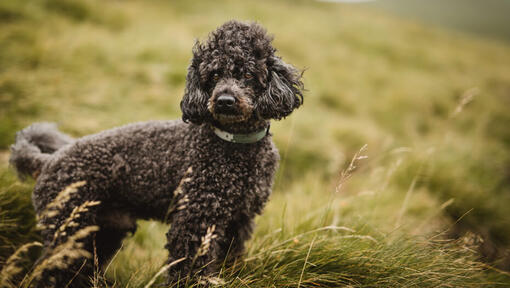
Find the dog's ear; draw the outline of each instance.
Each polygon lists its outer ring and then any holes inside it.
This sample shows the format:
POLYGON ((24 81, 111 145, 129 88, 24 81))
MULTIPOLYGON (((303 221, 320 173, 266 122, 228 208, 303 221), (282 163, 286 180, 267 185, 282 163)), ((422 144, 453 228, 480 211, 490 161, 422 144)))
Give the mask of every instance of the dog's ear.
POLYGON ((291 65, 284 62, 278 56, 273 56, 268 59, 268 81, 265 92, 258 100, 258 111, 260 116, 265 119, 275 119, 279 120, 287 116, 295 109, 303 104, 303 94, 304 86, 301 80, 302 73, 291 65))
POLYGON ((207 92, 203 91, 201 87, 200 69, 201 55, 200 43, 197 42, 193 49, 193 58, 188 70, 186 78, 186 83, 185 92, 180 104, 181 109, 183 114, 182 118, 184 122, 191 122, 195 124, 199 124, 203 123, 209 114, 207 107, 208 97, 209 99, 207 92))

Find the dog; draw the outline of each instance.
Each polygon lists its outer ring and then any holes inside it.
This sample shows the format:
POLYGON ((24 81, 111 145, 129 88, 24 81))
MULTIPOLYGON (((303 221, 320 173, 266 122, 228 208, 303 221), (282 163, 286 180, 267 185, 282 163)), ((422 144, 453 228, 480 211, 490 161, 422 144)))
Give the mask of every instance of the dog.
POLYGON ((21 178, 28 176, 37 178, 33 194, 33 204, 39 217, 45 251, 37 263, 41 264, 50 257, 57 247, 87 227, 97 227, 81 238, 74 238, 83 252, 74 258, 66 269, 47 269, 41 274, 39 287, 63 287, 69 283, 71 287, 81 287, 87 284, 95 269, 93 257, 100 266, 108 262, 121 245, 123 238, 130 232, 135 232, 137 219, 154 219, 172 224, 167 235, 168 262, 173 264, 168 270, 168 283, 214 274, 227 256, 235 257, 243 253, 244 243, 252 234, 254 217, 262 212, 270 194, 279 155, 269 133, 270 119, 280 120, 302 105, 304 88, 300 71, 280 58, 272 44, 272 38, 260 24, 235 21, 229 21, 210 33, 208 39, 201 44, 198 40, 193 48, 193 57, 187 72, 185 92, 181 102, 182 120, 136 123, 76 139, 58 131, 53 123, 36 123, 17 133, 16 142, 11 147, 10 162, 21 178), (46 213, 49 204, 55 202, 60 192, 77 181, 81 183, 55 213, 46 213), (74 208, 88 202, 87 211, 72 221, 74 225, 65 225, 74 208), (58 231, 64 224, 65 234, 58 231))

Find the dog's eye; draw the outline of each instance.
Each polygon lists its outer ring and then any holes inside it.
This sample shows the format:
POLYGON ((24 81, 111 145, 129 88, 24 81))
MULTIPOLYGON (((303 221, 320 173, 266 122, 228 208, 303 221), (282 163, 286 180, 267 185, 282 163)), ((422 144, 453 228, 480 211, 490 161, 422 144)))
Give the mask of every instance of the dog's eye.
POLYGON ((245 75, 245 77, 248 81, 249 80, 253 78, 253 75, 250 73, 248 71, 245 75))
POLYGON ((214 81, 218 81, 219 79, 219 74, 218 73, 214 73, 213 78, 214 81))

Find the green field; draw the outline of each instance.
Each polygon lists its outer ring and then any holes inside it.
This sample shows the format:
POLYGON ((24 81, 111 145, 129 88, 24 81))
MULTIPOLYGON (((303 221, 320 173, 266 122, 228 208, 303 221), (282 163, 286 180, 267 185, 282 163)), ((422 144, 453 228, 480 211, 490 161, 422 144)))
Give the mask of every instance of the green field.
MULTIPOLYGON (((272 123, 271 128, 282 158, 272 197, 263 215, 258 217, 254 238, 248 243, 246 256, 232 267, 224 267, 219 277, 225 287, 502 287, 510 285, 510 187, 510 46, 498 42, 397 19, 364 7, 306 1, 183 1, 18 0, 0 2, 0 268, 19 245, 38 239, 29 197, 33 182, 19 183, 8 165, 8 150, 16 131, 35 121, 54 121, 64 131, 77 137, 136 121, 179 118, 186 71, 195 39, 204 39, 209 31, 230 19, 257 20, 276 36, 274 43, 283 59, 305 71, 304 80, 306 89, 304 106, 283 121, 272 123), (349 170, 350 161, 366 143, 360 157, 349 170)), ((139 222, 138 232, 124 241, 123 248, 105 272, 98 273, 95 286, 124 287, 144 287, 163 265, 167 255, 164 249, 166 226, 155 222, 139 222)), ((22 256, 20 267, 28 268, 35 255, 22 256)), ((4 276, 0 286, 8 282, 4 276)))

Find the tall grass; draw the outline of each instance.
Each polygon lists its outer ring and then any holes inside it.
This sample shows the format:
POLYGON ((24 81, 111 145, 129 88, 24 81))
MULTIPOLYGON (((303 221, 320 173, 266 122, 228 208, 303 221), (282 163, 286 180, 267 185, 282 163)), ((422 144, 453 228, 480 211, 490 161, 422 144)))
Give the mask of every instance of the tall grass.
POLYGON ((37 262, 30 262, 30 258, 20 256, 25 254, 33 247, 42 247, 41 242, 33 242, 25 244, 19 248, 8 258, 0 272, 1 277, 0 287, 30 287, 35 283, 42 281, 47 285, 51 282, 51 278, 42 280, 44 273, 48 271, 57 270, 65 271, 75 264, 78 259, 91 259, 93 255, 88 251, 84 249, 83 239, 89 237, 91 233, 100 229, 96 226, 79 227, 77 221, 84 214, 89 212, 89 208, 101 204, 97 201, 86 201, 74 208, 71 212, 57 228, 52 220, 63 213, 63 209, 74 194, 78 192, 78 188, 87 184, 82 181, 70 185, 64 189, 47 205, 45 210, 37 216, 45 222, 50 223, 39 228, 48 229, 53 229, 55 232, 51 243, 46 243, 46 247, 37 262), (24 262, 29 262, 30 266, 26 267, 24 262))
POLYGON ((32 186, 29 184, 22 184, 16 181, 15 176, 4 169, 0 174, 0 180, 2 184, 0 188, 0 269, 3 267, 8 257, 14 253, 16 249, 26 243, 41 240, 35 228, 35 214, 31 205, 31 190, 32 186))

